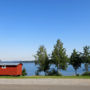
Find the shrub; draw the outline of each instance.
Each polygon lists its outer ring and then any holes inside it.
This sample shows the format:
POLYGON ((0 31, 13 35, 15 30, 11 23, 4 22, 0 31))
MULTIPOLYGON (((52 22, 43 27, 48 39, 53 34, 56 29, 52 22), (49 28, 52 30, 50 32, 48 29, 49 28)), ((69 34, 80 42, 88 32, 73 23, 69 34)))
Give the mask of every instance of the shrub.
POLYGON ((54 76, 62 76, 62 74, 60 73, 58 73, 58 71, 54 69, 53 69, 47 73, 49 74, 47 75, 54 76))
POLYGON ((22 76, 26 76, 27 75, 25 67, 22 71, 22 76))
POLYGON ((76 76, 80 76, 78 73, 76 76))
POLYGON ((90 76, 90 72, 86 72, 81 75, 83 76, 90 76))
POLYGON ((37 70, 35 73, 36 76, 39 76, 39 72, 37 70))

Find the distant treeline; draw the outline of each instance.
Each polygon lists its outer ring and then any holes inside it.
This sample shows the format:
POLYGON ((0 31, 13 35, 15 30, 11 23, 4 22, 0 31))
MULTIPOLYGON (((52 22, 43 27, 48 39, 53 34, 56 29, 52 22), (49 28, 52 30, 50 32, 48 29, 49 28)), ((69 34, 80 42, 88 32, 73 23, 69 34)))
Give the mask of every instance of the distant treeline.
POLYGON ((33 61, 20 61, 23 63, 35 63, 34 59, 33 61))
POLYGON ((7 63, 35 63, 35 60, 29 61, 24 60, 26 61, 19 61, 15 60, 17 61, 0 61, 0 62, 7 63))

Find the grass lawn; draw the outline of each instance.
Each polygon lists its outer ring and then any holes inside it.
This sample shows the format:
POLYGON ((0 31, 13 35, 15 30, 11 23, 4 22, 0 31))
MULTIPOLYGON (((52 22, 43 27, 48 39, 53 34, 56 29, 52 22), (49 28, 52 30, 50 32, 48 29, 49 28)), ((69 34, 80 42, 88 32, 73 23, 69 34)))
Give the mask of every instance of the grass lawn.
POLYGON ((0 79, 4 78, 9 79, 46 79, 44 78, 49 79, 47 78, 56 79, 90 79, 90 76, 16 76, 18 77, 12 76, 0 76, 0 79))

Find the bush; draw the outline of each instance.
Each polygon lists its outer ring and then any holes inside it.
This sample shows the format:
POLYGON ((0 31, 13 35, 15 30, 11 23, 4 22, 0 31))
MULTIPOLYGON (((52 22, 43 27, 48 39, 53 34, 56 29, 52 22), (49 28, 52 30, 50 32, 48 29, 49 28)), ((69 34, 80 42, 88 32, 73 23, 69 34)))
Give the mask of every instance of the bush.
POLYGON ((25 67, 22 71, 22 76, 26 76, 27 75, 25 67))
POLYGON ((37 70, 35 73, 36 76, 39 76, 39 72, 37 70))
POLYGON ((53 69, 47 73, 49 74, 47 75, 54 76, 62 76, 62 74, 60 73, 58 73, 58 71, 54 69, 53 69))
POLYGON ((78 73, 76 76, 80 76, 78 73))
POLYGON ((81 75, 83 76, 90 76, 90 72, 86 72, 81 75))

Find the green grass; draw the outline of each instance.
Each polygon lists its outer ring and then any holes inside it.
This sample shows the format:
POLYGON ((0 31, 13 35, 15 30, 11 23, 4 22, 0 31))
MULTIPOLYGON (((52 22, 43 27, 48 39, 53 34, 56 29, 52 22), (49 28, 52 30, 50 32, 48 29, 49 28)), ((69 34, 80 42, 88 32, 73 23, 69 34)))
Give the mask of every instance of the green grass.
POLYGON ((45 79, 49 78, 54 79, 90 79, 90 76, 16 76, 18 77, 12 76, 0 76, 0 79, 4 78, 9 79, 45 79))

